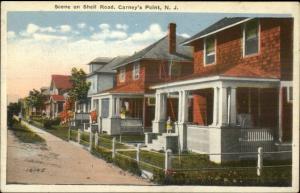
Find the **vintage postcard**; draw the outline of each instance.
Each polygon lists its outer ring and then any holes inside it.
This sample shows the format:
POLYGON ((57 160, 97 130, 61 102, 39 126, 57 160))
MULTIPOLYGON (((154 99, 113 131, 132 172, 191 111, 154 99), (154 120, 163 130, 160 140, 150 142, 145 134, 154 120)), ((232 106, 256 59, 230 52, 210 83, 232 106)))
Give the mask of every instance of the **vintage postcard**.
POLYGON ((1 2, 1 192, 299 192, 299 36, 299 3, 289 2, 119 2, 91 2, 75 1, 35 2, 1 2))

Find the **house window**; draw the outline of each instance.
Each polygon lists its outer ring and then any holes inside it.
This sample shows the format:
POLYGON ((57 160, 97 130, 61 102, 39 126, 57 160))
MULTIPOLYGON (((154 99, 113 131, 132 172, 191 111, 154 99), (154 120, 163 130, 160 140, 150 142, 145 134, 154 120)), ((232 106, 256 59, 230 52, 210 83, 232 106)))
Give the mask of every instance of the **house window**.
POLYGON ((243 50, 244 52, 244 56, 250 55, 258 53, 259 49, 259 25, 258 20, 253 20, 246 23, 245 22, 243 36, 244 42, 244 46, 243 50))
POLYGON ((140 70, 140 66, 139 63, 135 63, 133 66, 133 72, 132 70, 133 75, 132 73, 133 76, 134 81, 135 80, 139 79, 140 70))
POLYGON ((287 102, 290 103, 293 101, 293 87, 291 86, 289 87, 287 87, 287 102))
POLYGON ((149 100, 146 102, 148 102, 148 106, 155 106, 155 98, 153 97, 154 98, 151 97, 147 99, 149 100))
POLYGON ((170 62, 169 65, 169 76, 172 77, 177 77, 181 75, 181 65, 177 63, 173 62, 170 62))
POLYGON ((119 78, 120 82, 124 82, 125 80, 125 68, 121 68, 119 74, 119 78))
POLYGON ((93 79, 92 86, 93 84, 93 90, 96 90, 96 79, 93 79))
POLYGON ((214 64, 216 59, 216 42, 215 37, 209 37, 204 40, 204 63, 205 65, 214 64))

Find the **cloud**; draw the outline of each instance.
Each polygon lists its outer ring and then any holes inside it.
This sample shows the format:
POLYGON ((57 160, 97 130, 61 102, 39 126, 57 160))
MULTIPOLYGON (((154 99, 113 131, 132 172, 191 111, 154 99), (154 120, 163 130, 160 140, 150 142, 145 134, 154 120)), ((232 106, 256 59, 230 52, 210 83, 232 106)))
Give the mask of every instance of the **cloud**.
POLYGON ((126 31, 128 29, 128 25, 124 24, 116 24, 116 29, 122 30, 126 31))
POLYGON ((52 27, 47 27, 43 28, 39 28, 39 31, 44 32, 53 32, 53 33, 57 31, 58 30, 56 30, 52 27))
POLYGON ((81 29, 85 28, 86 27, 86 23, 80 23, 76 25, 78 26, 77 27, 81 29))
POLYGON ((31 23, 30 22, 27 26, 26 30, 24 32, 24 30, 18 33, 22 36, 25 37, 30 37, 34 34, 40 32, 47 32, 52 33, 57 32, 57 30, 50 26, 46 27, 41 27, 35 24, 31 23))
POLYGON ((89 29, 90 31, 94 31, 95 30, 94 27, 90 26, 89 29))
POLYGON ((186 38, 192 37, 186 33, 181 33, 183 34, 178 34, 178 35, 183 37, 186 38))
POLYGON ((16 33, 13 31, 8 31, 7 33, 7 37, 8 39, 12 39, 16 37, 16 33))
POLYGON ((103 30, 105 31, 100 31, 102 32, 92 34, 91 38, 95 40, 100 40, 115 39, 119 40, 124 39, 126 39, 128 35, 126 35, 128 34, 122 31, 117 31, 103 30))
MULTIPOLYGON (((166 35, 167 31, 163 30, 160 25, 154 23, 149 26, 145 30, 133 33, 127 32, 121 29, 113 28, 107 24, 100 27, 93 33, 92 37, 77 36, 74 39, 77 30, 73 30, 67 35, 61 33, 59 26, 45 27, 41 27, 37 25, 32 25, 26 28, 23 32, 32 34, 28 37, 21 37, 16 39, 16 41, 8 41, 7 71, 8 93, 14 93, 17 89, 19 95, 23 96, 27 95, 29 90, 43 86, 47 86, 50 81, 51 74, 70 74, 71 67, 77 67, 89 70, 86 64, 98 56, 113 57, 120 55, 130 55, 142 49, 166 35), (57 34, 53 34, 52 29, 56 30, 57 34), (40 29, 45 28, 44 32, 40 29)), ((86 26, 90 31, 92 26, 86 26)), ((12 37, 14 31, 9 31, 12 37)))
POLYGON ((36 32, 40 29, 40 27, 34 24, 31 23, 27 25, 27 27, 26 31, 28 34, 32 34, 36 32))
POLYGON ((67 25, 63 25, 59 26, 60 31, 64 33, 69 32, 72 30, 71 26, 67 25))
POLYGON ((106 23, 103 23, 99 25, 99 28, 103 31, 109 30, 110 29, 110 25, 106 23))
POLYGON ((147 42, 151 41, 156 40, 163 37, 165 34, 166 36, 166 32, 162 30, 159 24, 151 24, 148 29, 143 32, 141 32, 133 33, 127 40, 127 41, 138 42, 147 42))
POLYGON ((65 40, 69 39, 65 36, 50 35, 44 34, 35 33, 34 35, 33 33, 33 39, 35 40, 48 42, 58 40, 65 40))

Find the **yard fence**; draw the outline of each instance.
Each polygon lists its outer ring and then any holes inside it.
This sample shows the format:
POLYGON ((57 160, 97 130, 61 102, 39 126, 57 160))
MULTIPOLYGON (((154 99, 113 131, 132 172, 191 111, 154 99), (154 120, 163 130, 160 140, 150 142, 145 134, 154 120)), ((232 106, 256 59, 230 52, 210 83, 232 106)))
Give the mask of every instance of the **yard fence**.
MULTIPOLYGON (((70 130, 70 139, 79 143, 84 146, 93 153, 111 162, 122 161, 130 162, 134 165, 135 169, 140 169, 144 175, 147 173, 153 177, 153 173, 156 171, 162 172, 166 176, 182 173, 205 172, 209 171, 216 172, 225 172, 230 170, 241 171, 245 170, 249 171, 258 177, 262 176, 262 175, 266 169, 282 168, 292 168, 291 164, 264 165, 264 156, 270 154, 282 154, 291 153, 291 151, 264 152, 262 147, 258 147, 257 152, 252 152, 222 153, 225 155, 239 154, 248 155, 256 155, 256 164, 252 165, 234 166, 230 165, 230 166, 214 164, 208 165, 205 167, 198 167, 196 166, 208 158, 203 156, 205 155, 192 153, 184 154, 173 154, 171 150, 167 150, 164 152, 151 151, 145 148, 140 144, 132 145, 118 141, 116 137, 111 138, 102 136, 97 132, 84 132, 80 129, 76 130, 70 130)), ((218 153, 214 154, 212 153, 205 156, 214 155, 221 155, 218 153)), ((124 169, 128 169, 125 165, 124 169)))

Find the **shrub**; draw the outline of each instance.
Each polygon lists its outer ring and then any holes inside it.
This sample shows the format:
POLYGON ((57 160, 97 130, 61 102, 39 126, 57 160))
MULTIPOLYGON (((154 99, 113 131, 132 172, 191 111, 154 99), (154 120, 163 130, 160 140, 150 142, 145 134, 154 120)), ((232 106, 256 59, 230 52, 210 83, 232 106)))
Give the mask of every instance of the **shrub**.
POLYGON ((136 161, 132 159, 121 156, 117 154, 114 160, 114 164, 121 168, 122 169, 128 171, 132 173, 140 176, 141 174, 141 169, 140 171, 139 166, 137 162, 138 161, 136 161))
POLYGON ((58 118, 51 120, 52 119, 46 120, 44 122, 44 128, 48 129, 52 129, 50 128, 54 125, 59 125, 60 123, 60 118, 58 118))
POLYGON ((108 150, 104 148, 102 148, 98 146, 98 147, 95 148, 95 147, 92 148, 92 152, 91 152, 92 154, 105 160, 106 162, 111 163, 112 163, 112 155, 111 151, 108 150))

